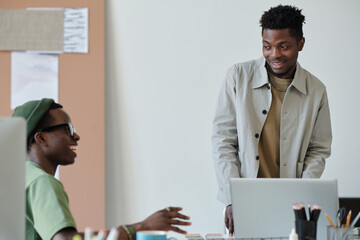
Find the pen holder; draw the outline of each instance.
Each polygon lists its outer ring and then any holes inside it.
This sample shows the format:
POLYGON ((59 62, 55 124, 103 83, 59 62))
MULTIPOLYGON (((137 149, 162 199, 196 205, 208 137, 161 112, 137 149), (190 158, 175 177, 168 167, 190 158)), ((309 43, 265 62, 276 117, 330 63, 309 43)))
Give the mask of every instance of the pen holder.
POLYGON ((295 225, 296 231, 298 235, 298 239, 301 240, 316 240, 317 226, 316 222, 303 220, 297 220, 296 222, 295 220, 295 225))
POLYGON ((348 228, 344 227, 336 227, 328 226, 327 229, 327 240, 348 240, 349 238, 350 232, 347 231, 352 231, 348 228))

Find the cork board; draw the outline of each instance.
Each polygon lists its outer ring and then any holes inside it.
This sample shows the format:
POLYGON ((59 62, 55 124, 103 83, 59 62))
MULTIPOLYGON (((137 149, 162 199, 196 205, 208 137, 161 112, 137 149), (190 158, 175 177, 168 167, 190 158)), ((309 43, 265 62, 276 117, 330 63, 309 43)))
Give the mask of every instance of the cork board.
MULTIPOLYGON (((38 7, 55 8, 59 7, 70 8, 89 8, 89 54, 59 54, 59 102, 69 114, 81 138, 79 142, 78 156, 72 166, 60 167, 60 178, 69 196, 71 210, 74 216, 79 231, 83 231, 86 226, 96 229, 105 228, 105 222, 105 100, 105 75, 104 64, 105 44, 104 40, 105 28, 104 24, 105 4, 104 0, 89 0, 67 1, 55 0, 51 1, 29 0, 19 0, 15 1, 0 1, 0 9, 23 9, 31 7, 38 7)), ((10 116, 12 112, 10 106, 11 52, 0 51, 0 116, 10 116)))

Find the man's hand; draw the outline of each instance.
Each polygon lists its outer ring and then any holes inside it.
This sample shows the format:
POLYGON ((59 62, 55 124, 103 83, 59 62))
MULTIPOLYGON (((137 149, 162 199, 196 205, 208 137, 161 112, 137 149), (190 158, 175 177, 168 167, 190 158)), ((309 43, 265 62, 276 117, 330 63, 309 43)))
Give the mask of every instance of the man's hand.
POLYGON ((233 217, 232 210, 232 206, 231 204, 227 206, 225 210, 225 225, 226 227, 229 231, 229 236, 233 236, 234 230, 233 217))
POLYGON ((168 208, 155 212, 143 221, 139 223, 132 225, 135 231, 148 230, 155 230, 172 231, 183 234, 186 234, 187 232, 173 225, 179 225, 186 226, 191 225, 191 222, 187 221, 181 221, 184 220, 188 220, 191 218, 187 216, 180 213, 178 212, 182 210, 182 208, 180 207, 168 207, 168 208))

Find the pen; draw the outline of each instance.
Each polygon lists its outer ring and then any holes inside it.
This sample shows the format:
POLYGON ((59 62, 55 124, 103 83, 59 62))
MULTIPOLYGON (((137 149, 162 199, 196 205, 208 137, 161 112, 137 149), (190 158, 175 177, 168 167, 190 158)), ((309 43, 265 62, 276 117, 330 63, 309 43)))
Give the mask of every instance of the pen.
POLYGON ((325 215, 331 226, 331 227, 335 227, 329 216, 325 213, 325 215))
POLYGON ((106 238, 106 231, 102 229, 102 230, 99 231, 97 236, 96 236, 95 240, 105 240, 106 238))
POLYGON ((347 217, 346 224, 346 228, 348 228, 350 223, 351 215, 352 214, 351 210, 350 210, 347 217))
POLYGON ((359 219, 360 217, 360 211, 352 222, 350 226, 350 228, 353 228, 359 219))
POLYGON ((84 240, 90 240, 90 239, 92 236, 92 231, 90 227, 86 227, 84 233, 84 240))
POLYGON ((119 229, 114 227, 112 228, 111 228, 110 232, 107 237, 106 240, 114 240, 118 239, 119 233, 119 229))

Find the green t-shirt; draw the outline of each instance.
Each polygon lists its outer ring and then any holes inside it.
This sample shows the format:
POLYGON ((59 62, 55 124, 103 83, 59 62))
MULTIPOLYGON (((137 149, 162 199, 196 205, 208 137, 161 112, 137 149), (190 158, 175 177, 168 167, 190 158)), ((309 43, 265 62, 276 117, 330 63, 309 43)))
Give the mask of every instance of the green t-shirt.
POLYGON ((76 229, 76 225, 69 208, 69 204, 68 197, 61 183, 51 175, 47 174, 37 163, 30 161, 26 161, 26 240, 49 240, 60 230, 67 227, 72 227, 76 229))

